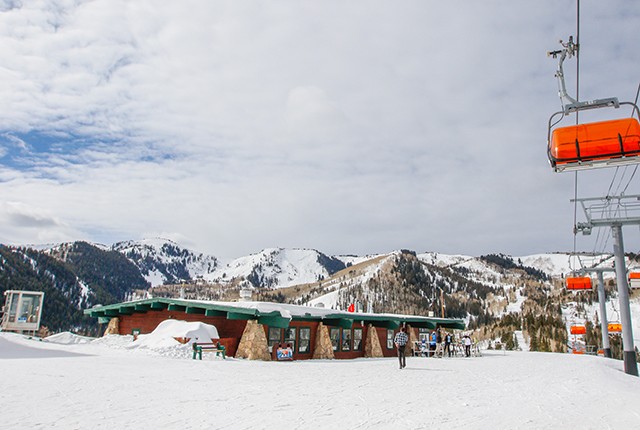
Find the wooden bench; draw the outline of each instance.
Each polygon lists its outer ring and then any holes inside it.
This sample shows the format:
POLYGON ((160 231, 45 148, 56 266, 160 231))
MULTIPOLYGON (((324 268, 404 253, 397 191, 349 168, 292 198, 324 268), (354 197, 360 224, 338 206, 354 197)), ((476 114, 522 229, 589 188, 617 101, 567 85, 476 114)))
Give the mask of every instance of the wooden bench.
POLYGON ((217 357, 221 355, 226 360, 226 348, 218 342, 214 343, 199 343, 195 342, 192 344, 193 350, 193 359, 195 360, 197 355, 201 361, 202 359, 202 352, 215 352, 217 357))

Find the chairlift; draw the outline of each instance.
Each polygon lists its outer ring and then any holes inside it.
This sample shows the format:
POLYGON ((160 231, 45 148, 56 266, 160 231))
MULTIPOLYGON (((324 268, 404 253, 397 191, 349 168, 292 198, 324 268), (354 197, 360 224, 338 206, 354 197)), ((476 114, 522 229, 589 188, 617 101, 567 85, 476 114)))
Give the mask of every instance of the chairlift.
POLYGON ((621 102, 614 97, 583 102, 579 102, 568 95, 564 80, 563 63, 566 58, 577 54, 578 48, 571 36, 568 43, 561 43, 564 49, 547 53, 554 58, 560 57, 556 76, 559 82, 561 101, 566 99, 569 103, 563 105, 563 110, 555 113, 550 117, 548 125, 547 149, 549 161, 555 172, 571 171, 640 163, 640 111, 635 103, 629 102, 621 102), (564 127, 554 128, 565 116, 585 110, 599 109, 609 107, 618 108, 622 105, 632 106, 632 112, 638 119, 634 117, 579 124, 564 127))
POLYGON ((608 329, 609 333, 621 333, 622 331, 622 325, 619 323, 609 323, 608 325, 608 329))
POLYGON ((588 290, 592 290, 593 286, 592 285, 592 281, 590 277, 566 277, 566 289, 573 291, 588 290))
POLYGON ((633 289, 640 288, 640 272, 630 272, 628 281, 629 288, 633 289))
POLYGON ((609 321, 608 326, 608 332, 611 333, 621 333, 622 331, 622 325, 619 320, 619 313, 615 306, 613 302, 611 302, 612 309, 616 316, 609 321))
POLYGON ((574 325, 570 326, 570 334, 575 335, 582 335, 586 334, 586 326, 584 325, 574 325))

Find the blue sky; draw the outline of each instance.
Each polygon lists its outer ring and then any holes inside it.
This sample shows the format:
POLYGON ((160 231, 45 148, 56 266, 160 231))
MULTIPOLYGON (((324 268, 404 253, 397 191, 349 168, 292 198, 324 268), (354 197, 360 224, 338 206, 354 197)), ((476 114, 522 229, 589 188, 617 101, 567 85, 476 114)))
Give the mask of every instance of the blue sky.
MULTIPOLYGON (((315 248, 330 254, 387 252, 398 248, 477 255, 495 252, 517 255, 572 250, 574 174, 553 174, 545 157, 548 116, 560 108, 555 74, 556 62, 545 55, 575 31, 575 1, 346 2, 126 1, 0 1, 0 242, 18 245, 83 239, 109 244, 116 241, 160 236, 217 256, 234 257, 277 246, 315 248)), ((610 96, 633 101, 638 84, 640 3, 623 1, 581 1, 581 100, 610 96)), ((606 194, 616 169, 579 173, 579 196, 590 197, 606 194)), ((601 238, 578 237, 578 250, 611 249, 601 238)), ((570 94, 575 87, 575 59, 565 63, 570 94)), ((637 228, 628 228, 627 250, 637 250, 637 228)), ((639 193, 636 177, 626 193, 639 193)), ((615 112, 594 115, 629 115, 615 112)))

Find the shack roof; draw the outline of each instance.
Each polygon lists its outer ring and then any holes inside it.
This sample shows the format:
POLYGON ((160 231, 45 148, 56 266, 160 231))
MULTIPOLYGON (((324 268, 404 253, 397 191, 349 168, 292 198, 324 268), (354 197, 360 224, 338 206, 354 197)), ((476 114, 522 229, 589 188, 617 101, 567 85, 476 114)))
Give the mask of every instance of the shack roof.
POLYGON ((83 311, 86 315, 99 318, 100 322, 107 322, 110 318, 119 316, 165 309, 193 314, 202 314, 208 316, 220 316, 234 320, 246 320, 253 319, 262 324, 274 327, 287 328, 291 321, 318 321, 330 326, 339 326, 345 328, 351 328, 354 321, 358 321, 365 324, 369 323, 375 326, 396 329, 405 323, 415 327, 433 329, 439 326, 445 328, 465 330, 465 322, 460 319, 439 318, 409 315, 350 312, 331 309, 297 305, 267 302, 229 302, 207 301, 165 298, 152 298, 141 300, 94 307, 83 311))

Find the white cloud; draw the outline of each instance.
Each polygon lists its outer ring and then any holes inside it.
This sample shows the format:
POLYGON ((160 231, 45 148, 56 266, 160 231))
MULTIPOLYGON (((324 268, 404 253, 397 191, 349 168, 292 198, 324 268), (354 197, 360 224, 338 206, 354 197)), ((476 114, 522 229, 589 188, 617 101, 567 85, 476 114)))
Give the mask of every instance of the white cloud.
MULTIPOLYGON (((108 242, 164 232, 195 248, 234 257, 272 246, 310 246, 331 253, 368 253, 400 248, 467 253, 508 252, 519 254, 566 249, 571 246, 573 175, 552 175, 546 160, 546 122, 557 107, 555 62, 544 55, 574 31, 574 8, 549 1, 524 4, 506 1, 447 3, 439 2, 288 2, 284 3, 104 1, 88 2, 31 2, 0 7, 0 96, 0 134, 28 141, 27 132, 56 137, 64 149, 32 148, 24 164, 11 163, 21 149, 9 144, 0 149, 0 186, 3 202, 18 202, 59 221, 42 230, 17 224, 13 237, 34 243, 40 230, 108 242)), ((582 80, 584 97, 634 98, 640 54, 632 42, 640 6, 620 0, 603 4, 594 0, 582 2, 582 80)), ((612 171, 580 175, 581 194, 606 193, 612 171)), ((569 85, 575 76, 568 65, 569 85)))

